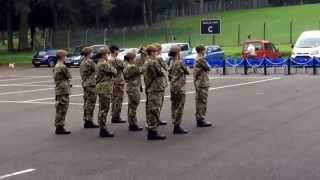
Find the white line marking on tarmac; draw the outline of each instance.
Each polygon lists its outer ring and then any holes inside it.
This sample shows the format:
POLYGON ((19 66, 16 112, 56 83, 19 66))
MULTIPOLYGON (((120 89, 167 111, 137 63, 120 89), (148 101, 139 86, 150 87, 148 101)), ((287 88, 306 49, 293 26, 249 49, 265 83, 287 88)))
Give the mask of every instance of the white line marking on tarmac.
POLYGON ((21 171, 8 174, 1 176, 0 175, 0 179, 3 179, 19 175, 29 173, 34 171, 37 169, 27 169, 22 171, 21 171))
POLYGON ((43 91, 52 90, 55 88, 43 88, 45 89, 40 89, 30 90, 20 91, 16 91, 10 92, 0 93, 0 95, 5 95, 20 94, 34 92, 43 91))
MULTIPOLYGON (((46 98, 38 99, 23 101, 26 102, 33 102, 42 101, 49 100, 53 100, 56 98, 51 98, 53 97, 49 98, 46 98)), ((73 95, 70 95, 70 97, 76 97, 83 96, 83 94, 77 94, 73 95)))
MULTIPOLYGON (((16 81, 17 80, 24 80, 35 79, 36 77, 21 77, 22 78, 8 79, 1 79, 0 82, 16 81)), ((38 77, 36 78, 44 78, 42 77, 38 77)))
MULTIPOLYGON (((277 80, 282 79, 279 77, 276 77, 268 79, 253 81, 245 83, 234 84, 230 85, 216 87, 210 88, 209 91, 211 91, 228 88, 241 86, 250 85, 267 82, 275 80, 277 80)), ((21 101, 0 101, 0 103, 6 103, 23 104, 38 104, 49 105, 53 105, 56 103, 54 102, 39 102, 21 101)), ((82 103, 70 103, 70 105, 84 106, 83 105, 82 103)), ((195 91, 189 91, 191 92, 186 92, 187 95, 191 94, 195 94, 195 91)), ((171 96, 169 95, 167 96, 164 97, 166 98, 170 98, 171 96)), ((126 102, 122 104, 124 105, 128 105, 128 103, 126 102)), ((141 102, 146 102, 145 98, 144 100, 139 101, 141 102)))

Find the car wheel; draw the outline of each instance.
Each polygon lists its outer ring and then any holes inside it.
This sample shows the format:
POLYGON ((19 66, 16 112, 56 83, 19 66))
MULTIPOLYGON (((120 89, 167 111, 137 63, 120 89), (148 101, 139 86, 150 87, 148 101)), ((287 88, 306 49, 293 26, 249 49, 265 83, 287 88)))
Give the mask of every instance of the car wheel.
POLYGON ((55 66, 55 62, 52 60, 50 60, 48 66, 50 67, 54 67, 55 66))
POLYGON ((38 64, 34 64, 32 65, 36 68, 39 68, 41 66, 38 64))

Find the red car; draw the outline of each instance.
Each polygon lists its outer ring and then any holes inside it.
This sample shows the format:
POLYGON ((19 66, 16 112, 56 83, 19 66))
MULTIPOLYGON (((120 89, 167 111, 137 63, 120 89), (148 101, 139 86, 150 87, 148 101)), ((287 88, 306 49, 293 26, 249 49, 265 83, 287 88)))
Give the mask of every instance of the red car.
POLYGON ((279 58, 281 57, 281 53, 279 51, 274 45, 274 44, 268 41, 262 40, 249 40, 245 42, 244 45, 242 53, 242 57, 245 58, 252 58, 259 59, 267 57, 267 58, 274 59, 279 58))

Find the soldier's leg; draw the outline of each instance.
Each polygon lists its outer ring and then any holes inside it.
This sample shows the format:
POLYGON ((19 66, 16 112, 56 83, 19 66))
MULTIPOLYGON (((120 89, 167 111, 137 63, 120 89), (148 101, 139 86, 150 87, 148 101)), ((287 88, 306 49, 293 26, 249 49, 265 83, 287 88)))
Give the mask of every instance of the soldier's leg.
POLYGON ((69 104, 69 95, 59 95, 57 96, 56 97, 56 108, 55 125, 57 127, 64 127, 65 123, 66 115, 68 110, 69 104))
POLYGON ((93 121, 94 112, 95 108, 96 100, 97 100, 97 96, 96 92, 95 87, 92 87, 92 89, 88 91, 87 107, 87 111, 86 118, 87 121, 93 121))
POLYGON ((112 104, 112 120, 116 122, 119 121, 121 122, 122 121, 120 116, 121 116, 122 105, 123 101, 124 91, 124 85, 121 85, 117 84, 119 85, 114 85, 113 93, 112 104))
POLYGON ((185 101, 185 95, 186 97, 185 93, 181 92, 177 92, 175 96, 176 96, 176 101, 177 105, 176 103, 175 116, 175 120, 174 125, 180 125, 181 123, 184 109, 185 101))
POLYGON ((162 140, 166 139, 166 136, 162 135, 157 132, 157 128, 159 125, 160 120, 158 119, 161 117, 159 117, 161 106, 161 102, 162 96, 161 98, 161 93, 148 93, 147 102, 147 110, 146 114, 148 127, 148 140, 162 140))
POLYGON ((87 106, 88 93, 86 89, 87 88, 83 88, 83 120, 86 121, 87 109, 87 108, 88 104, 87 106))
POLYGON ((109 131, 107 128, 107 115, 109 111, 111 100, 111 95, 99 94, 99 109, 98 118, 100 129, 100 134, 99 132, 100 137, 104 138, 105 137, 114 137, 114 136, 113 132, 109 131))
POLYGON ((148 96, 147 101, 148 99, 147 106, 147 110, 146 115, 147 119, 148 129, 151 129, 156 130, 159 125, 159 117, 161 105, 161 93, 148 93, 147 96, 148 96))
POLYGON ((128 107, 128 119, 129 125, 136 125, 138 123, 137 120, 136 114, 138 106, 140 102, 140 92, 130 92, 126 93, 128 94, 128 100, 129 98, 128 107))
POLYGON ((171 92, 171 99, 170 97, 171 101, 171 113, 172 123, 175 124, 176 120, 176 116, 177 100, 176 94, 175 92, 171 92))
POLYGON ((197 121, 201 121, 205 120, 205 118, 207 107, 208 90, 208 88, 197 88, 196 91, 196 119, 197 121))
POLYGON ((160 116, 161 118, 161 112, 164 104, 164 100, 165 92, 160 92, 162 93, 158 92, 160 93, 159 97, 160 95, 160 104, 159 119, 159 125, 164 126, 162 125, 167 125, 167 122, 165 121, 161 121, 160 116))

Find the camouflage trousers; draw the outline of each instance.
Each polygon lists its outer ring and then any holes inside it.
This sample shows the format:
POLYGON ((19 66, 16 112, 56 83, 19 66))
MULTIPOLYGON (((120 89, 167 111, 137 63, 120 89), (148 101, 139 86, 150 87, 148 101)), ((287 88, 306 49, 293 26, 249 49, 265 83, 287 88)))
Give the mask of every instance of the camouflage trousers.
POLYGON ((67 112, 68 111, 69 103, 69 95, 57 95, 55 99, 56 103, 55 104, 56 110, 55 121, 55 125, 56 127, 60 126, 64 126, 67 112))
POLYGON ((106 129, 107 127, 106 123, 107 121, 107 116, 109 111, 111 100, 111 95, 101 94, 99 94, 99 108, 98 119, 99 125, 101 129, 106 129))
POLYGON ((83 120, 86 121, 93 121, 93 119, 95 107, 96 102, 97 98, 96 87, 94 86, 90 87, 84 87, 83 92, 84 92, 83 97, 84 102, 83 109, 84 113, 83 116, 83 120))
POLYGON ((138 90, 128 91, 127 90, 128 98, 128 121, 130 125, 134 125, 137 124, 137 116, 136 116, 138 105, 139 107, 141 95, 139 90, 137 89, 138 90))
POLYGON ((198 121, 205 120, 207 108, 207 104, 208 92, 209 88, 196 88, 196 94, 195 98, 196 102, 196 120, 198 121))
POLYGON ((171 92, 171 115, 173 122, 174 125, 180 125, 181 123, 184 109, 185 101, 185 96, 186 98, 185 92, 177 91, 179 92, 171 92))
POLYGON ((122 107, 123 100, 124 94, 124 84, 114 84, 113 90, 112 103, 112 119, 116 119, 114 120, 120 119, 122 107))
POLYGON ((156 129, 159 125, 160 117, 161 107, 163 100, 163 96, 164 92, 152 92, 146 94, 147 98, 146 107, 146 122, 148 126, 148 129, 156 129))

